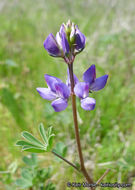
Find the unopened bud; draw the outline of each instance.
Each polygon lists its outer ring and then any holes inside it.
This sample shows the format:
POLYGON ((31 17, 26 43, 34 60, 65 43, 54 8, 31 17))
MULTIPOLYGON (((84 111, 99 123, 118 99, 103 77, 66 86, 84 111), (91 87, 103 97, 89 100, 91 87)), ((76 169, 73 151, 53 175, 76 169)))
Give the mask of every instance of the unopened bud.
POLYGON ((71 23, 70 18, 67 23, 66 22, 67 27, 71 27, 72 25, 72 21, 71 23))
POLYGON ((69 19, 65 26, 66 30, 67 37, 68 35, 69 37, 71 30, 72 23, 69 19))
POLYGON ((73 22, 72 24, 70 36, 70 42, 73 44, 75 40, 75 31, 76 33, 75 24, 73 22))

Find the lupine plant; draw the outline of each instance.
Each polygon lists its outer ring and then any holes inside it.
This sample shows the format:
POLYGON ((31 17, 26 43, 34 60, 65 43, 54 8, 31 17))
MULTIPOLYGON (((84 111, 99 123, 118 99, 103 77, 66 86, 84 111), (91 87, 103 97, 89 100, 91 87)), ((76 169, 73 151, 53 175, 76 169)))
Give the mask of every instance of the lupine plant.
MULTIPOLYGON (((67 68, 67 78, 66 83, 63 83, 61 79, 60 79, 55 76, 51 76, 45 73, 45 80, 47 84, 48 88, 40 87, 37 88, 37 91, 42 98, 51 101, 51 105, 55 112, 60 112, 66 109, 68 105, 69 99, 71 99, 74 124, 75 131, 75 135, 80 162, 80 166, 79 168, 74 164, 67 160, 59 154, 57 153, 55 149, 52 149, 52 142, 54 135, 52 132, 52 128, 49 128, 47 132, 42 123, 39 127, 39 131, 42 138, 43 142, 40 141, 27 132, 23 132, 22 135, 25 140, 19 141, 18 140, 17 145, 22 146, 22 150, 31 152, 35 152, 39 153, 41 152, 52 151, 53 154, 61 159, 78 171, 81 172, 89 184, 94 184, 92 176, 90 175, 85 167, 84 160, 82 152, 77 116, 76 97, 80 99, 81 107, 85 110, 89 111, 94 110, 96 104, 96 100, 90 97, 91 91, 98 91, 104 88, 107 82, 108 76, 109 75, 105 75, 100 77, 96 77, 96 65, 91 65, 83 74, 83 82, 80 82, 76 76, 73 71, 73 66, 75 58, 78 54, 82 52, 85 47, 86 41, 85 34, 81 33, 77 25, 69 20, 66 24, 62 24, 59 31, 55 37, 51 32, 48 36, 44 42, 44 47, 50 56, 59 57, 63 59, 67 68)), ((99 180, 95 183, 97 185, 105 176, 109 170, 107 170, 99 180)), ((90 189, 95 189, 96 187, 90 187, 90 189)))

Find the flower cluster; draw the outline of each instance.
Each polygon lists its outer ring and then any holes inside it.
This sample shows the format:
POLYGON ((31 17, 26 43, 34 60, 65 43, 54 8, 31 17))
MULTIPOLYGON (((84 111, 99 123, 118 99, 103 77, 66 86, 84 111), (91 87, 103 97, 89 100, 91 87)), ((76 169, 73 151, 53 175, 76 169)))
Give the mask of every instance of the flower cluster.
POLYGON ((96 103, 95 99, 89 97, 89 92, 93 91, 97 91, 100 90, 105 87, 108 77, 108 75, 105 75, 101 77, 97 78, 96 77, 96 69, 95 65, 91 65, 91 67, 89 69, 84 72, 83 77, 84 82, 78 82, 75 86, 74 91, 77 97, 78 96, 81 100, 81 107, 86 110, 93 110, 95 107, 95 103, 96 103))
MULTIPOLYGON (((95 107, 96 102, 94 98, 90 98, 89 96, 89 92, 93 91, 97 91, 100 90, 105 87, 108 77, 108 75, 105 75, 101 77, 97 78, 96 77, 96 70, 95 65, 92 65, 89 69, 84 72, 83 77, 84 82, 79 82, 79 81, 75 74, 74 73, 74 78, 75 84, 74 91, 75 95, 79 97, 81 101, 81 107, 85 110, 93 110, 95 107)), ((46 99, 47 100, 54 100, 51 104, 55 111, 57 112, 65 110, 68 105, 68 101, 70 94, 70 83, 69 70, 68 72, 68 76, 66 84, 63 83, 60 79, 46 74, 45 77, 46 83, 47 81, 48 88, 37 88, 37 90, 42 98, 46 99)))
MULTIPOLYGON (((73 64, 73 61, 77 53, 81 52, 84 48, 85 46, 85 37, 80 31, 77 25, 68 20, 67 24, 62 24, 59 33, 58 31, 55 38, 53 34, 49 34, 47 38, 44 43, 44 47, 51 56, 64 58, 65 62, 69 65, 73 64)), ((83 81, 85 82, 79 82, 79 81, 75 74, 73 74, 74 82, 74 87, 73 92, 76 96, 80 98, 81 103, 81 107, 85 110, 93 110, 95 107, 96 102, 94 98, 89 97, 89 93, 93 91, 97 91, 103 89, 105 86, 108 78, 108 74, 98 78, 96 78, 96 69, 95 65, 91 65, 88 70, 85 71, 83 75, 83 81)), ((68 75, 67 79, 66 84, 61 81, 60 79, 46 74, 45 78, 48 88, 37 88, 37 90, 42 98, 52 101, 51 105, 57 113, 58 112, 65 110, 68 105, 68 100, 71 94, 71 87, 69 69, 68 71, 68 75)))
POLYGON ((72 62, 76 54, 80 52, 84 49, 85 45, 85 38, 84 34, 81 33, 77 25, 76 25, 69 20, 66 25, 63 23, 60 28, 59 32, 57 32, 56 37, 51 33, 48 36, 44 42, 44 47, 50 55, 56 57, 61 57, 65 59, 67 63, 72 62))

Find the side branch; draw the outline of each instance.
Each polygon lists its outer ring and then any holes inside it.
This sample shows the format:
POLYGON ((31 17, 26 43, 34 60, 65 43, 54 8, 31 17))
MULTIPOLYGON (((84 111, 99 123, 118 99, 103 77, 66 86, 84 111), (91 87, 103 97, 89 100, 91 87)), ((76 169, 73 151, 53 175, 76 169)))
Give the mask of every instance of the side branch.
POLYGON ((59 158, 64 161, 68 164, 74 168, 79 172, 81 171, 72 163, 64 158, 58 154, 56 152, 52 151, 53 154, 59 158))

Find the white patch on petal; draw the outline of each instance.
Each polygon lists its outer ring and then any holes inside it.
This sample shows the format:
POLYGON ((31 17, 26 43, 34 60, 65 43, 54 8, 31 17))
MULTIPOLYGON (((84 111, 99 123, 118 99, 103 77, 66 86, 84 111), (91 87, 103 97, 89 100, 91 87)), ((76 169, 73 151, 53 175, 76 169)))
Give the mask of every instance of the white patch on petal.
POLYGON ((72 25, 70 36, 70 41, 75 35, 75 31, 76 33, 75 26, 76 25, 72 25))
POLYGON ((60 33, 58 31, 56 35, 56 40, 60 48, 61 50, 62 48, 62 41, 60 35, 60 33))

